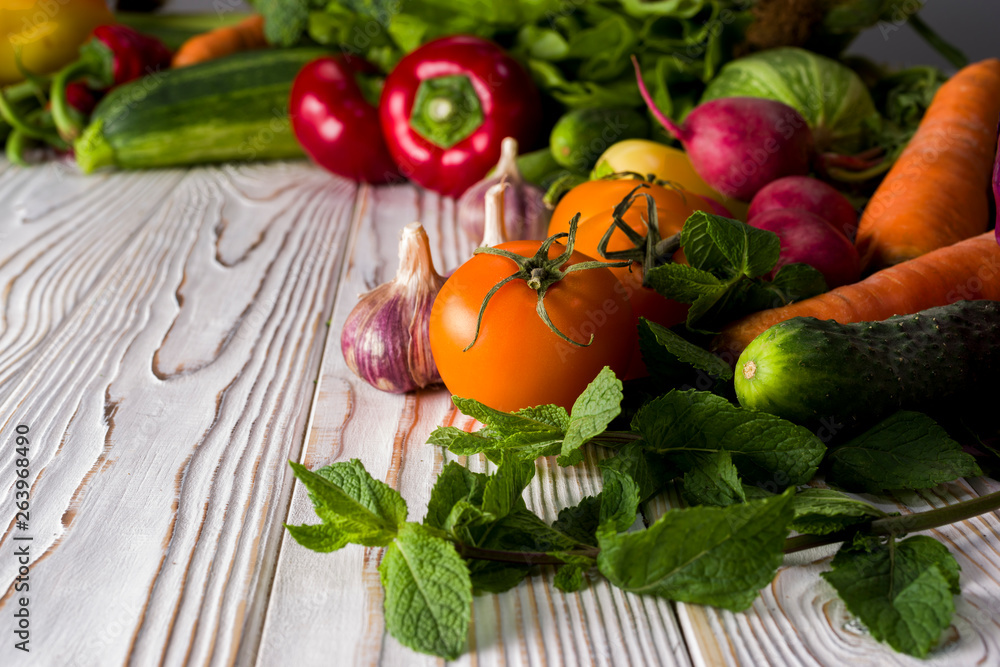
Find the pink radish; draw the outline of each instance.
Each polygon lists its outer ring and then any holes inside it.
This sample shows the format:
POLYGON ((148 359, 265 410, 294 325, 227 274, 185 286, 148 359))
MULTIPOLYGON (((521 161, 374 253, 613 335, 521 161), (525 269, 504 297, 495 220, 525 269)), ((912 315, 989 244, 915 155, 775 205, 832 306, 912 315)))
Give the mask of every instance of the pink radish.
POLYGON ((698 195, 708 206, 711 210, 713 214, 732 219, 734 216, 728 208, 716 200, 706 195, 698 195))
POLYGON ((783 265, 802 262, 811 265, 824 275, 828 287, 832 288, 857 281, 860 275, 860 259, 856 248, 842 233, 825 220, 807 211, 799 209, 774 209, 757 215, 748 220, 751 226, 773 232, 779 236, 781 249, 775 272, 783 265))
POLYGON ((800 209, 808 211, 822 218, 839 230, 849 239, 853 239, 858 223, 858 214, 848 199, 833 187, 817 179, 804 176, 788 176, 769 183, 754 196, 750 204, 748 219, 766 211, 776 209, 800 209))
POLYGON ((813 136, 804 118, 792 107, 777 101, 747 97, 721 98, 700 104, 691 111, 682 125, 676 124, 658 109, 643 81, 637 60, 633 57, 640 92, 649 109, 666 130, 681 142, 696 172, 707 184, 724 195, 747 201, 768 183, 784 176, 803 175, 808 172, 813 149, 813 136))

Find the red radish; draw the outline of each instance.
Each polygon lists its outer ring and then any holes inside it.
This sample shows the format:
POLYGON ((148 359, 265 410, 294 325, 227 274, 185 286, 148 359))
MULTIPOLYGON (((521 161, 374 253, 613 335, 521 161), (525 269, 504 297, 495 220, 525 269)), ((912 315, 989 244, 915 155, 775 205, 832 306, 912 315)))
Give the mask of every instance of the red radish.
POLYGON ((639 90, 650 111, 665 128, 682 143, 696 172, 710 186, 726 196, 748 201, 764 186, 780 177, 808 174, 813 148, 813 136, 804 118, 791 106, 772 100, 747 97, 721 98, 700 104, 691 111, 682 125, 676 124, 657 108, 642 78, 638 62, 633 56, 639 90))
POLYGON ((858 214, 848 199, 829 184, 814 178, 803 176, 788 176, 769 183, 756 194, 751 201, 748 213, 748 219, 766 211, 776 209, 802 209, 821 217, 843 233, 849 239, 853 239, 858 225, 858 214))
POLYGON ((705 195, 698 195, 708 206, 711 210, 713 214, 732 219, 734 216, 730 210, 721 203, 710 197, 705 195))
POLYGON ((759 214, 749 220, 749 224, 754 227, 773 232, 779 236, 781 249, 775 272, 782 266, 793 263, 807 263, 824 274, 828 287, 832 288, 857 281, 860 275, 860 258, 855 246, 841 233, 825 220, 807 211, 798 209, 774 209, 759 214))

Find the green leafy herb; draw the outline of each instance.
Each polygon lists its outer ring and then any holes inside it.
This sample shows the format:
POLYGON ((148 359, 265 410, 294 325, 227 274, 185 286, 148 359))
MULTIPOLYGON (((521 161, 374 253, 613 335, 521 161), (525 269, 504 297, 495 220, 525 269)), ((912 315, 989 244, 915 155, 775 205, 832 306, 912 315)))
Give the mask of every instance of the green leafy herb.
POLYGON ((564 508, 560 511, 556 520, 553 524, 552 528, 568 536, 582 544, 597 545, 596 531, 600 520, 601 495, 584 497, 577 505, 564 508))
POLYGON ((702 371, 715 378, 727 381, 733 379, 733 371, 729 364, 716 355, 689 341, 665 327, 640 317, 639 334, 643 358, 650 372, 661 378, 680 379, 688 376, 692 368, 702 371))
POLYGON ((583 454, 580 448, 586 442, 604 432, 610 422, 621 412, 622 384, 610 368, 605 367, 576 400, 572 408, 568 425, 565 431, 558 463, 563 466, 575 464, 582 460, 583 454))
POLYGON ((839 531, 859 523, 886 516, 884 512, 867 503, 853 499, 833 489, 809 488, 798 492, 793 499, 794 517, 791 528, 797 532, 818 535, 823 535, 839 531))
POLYGON ((829 481, 846 488, 877 492, 886 490, 927 488, 963 477, 980 475, 981 471, 972 456, 962 451, 961 445, 954 441, 933 419, 921 413, 901 411, 884 420, 868 431, 830 452, 829 457, 830 466, 829 481))
POLYGON ((496 472, 488 478, 485 486, 482 509, 497 519, 505 517, 514 510, 524 506, 522 495, 535 473, 535 461, 522 461, 512 454, 505 453, 496 472))
POLYGON ((648 448, 661 453, 677 455, 723 451, 728 451, 741 475, 752 483, 762 482, 784 486, 805 483, 813 476, 826 450, 825 445, 808 429, 769 414, 735 407, 723 398, 707 392, 673 390, 666 395, 651 401, 638 412, 632 421, 632 428, 641 435, 648 448))
POLYGON ((465 649, 471 614, 471 581, 465 561, 460 557, 451 543, 432 534, 427 528, 413 523, 405 523, 400 529, 397 537, 388 548, 379 567, 381 581, 385 591, 384 609, 387 630, 401 643, 417 651, 455 660, 465 649))
POLYGON ((942 632, 948 627, 955 610, 953 596, 959 593, 959 566, 946 547, 931 537, 917 535, 898 543, 891 541, 870 551, 858 550, 852 545, 844 545, 831 563, 834 570, 821 574, 837 591, 849 610, 866 625, 874 638, 889 643, 895 650, 923 658, 939 640, 942 632))
POLYGON ((690 505, 705 505, 726 506, 738 502, 744 502, 746 498, 736 467, 733 463, 730 452, 725 450, 711 452, 697 452, 689 455, 689 461, 694 465, 683 475, 683 496, 690 505))
POLYGON ((290 531, 293 537, 300 536, 310 541, 325 539, 323 543, 327 549, 334 550, 336 544, 349 542, 370 546, 385 546, 393 540, 399 527, 407 520, 407 506, 399 493, 384 483, 372 478, 356 458, 348 462, 336 463, 313 472, 294 462, 290 464, 297 478, 306 486, 317 514, 329 528, 323 531, 299 529, 290 531))
POLYGON ((457 503, 465 502, 475 506, 481 505, 488 476, 482 473, 475 473, 455 462, 449 462, 441 471, 432 490, 423 524, 432 528, 447 529, 448 519, 457 503))
POLYGON ((673 600, 713 605, 736 611, 749 607, 762 587, 770 583, 783 557, 783 545, 793 513, 791 504, 792 494, 790 490, 780 496, 726 507, 699 507, 670 510, 646 530, 620 534, 604 523, 598 533, 601 550, 598 560, 599 570, 615 585, 630 592, 653 594, 673 600))

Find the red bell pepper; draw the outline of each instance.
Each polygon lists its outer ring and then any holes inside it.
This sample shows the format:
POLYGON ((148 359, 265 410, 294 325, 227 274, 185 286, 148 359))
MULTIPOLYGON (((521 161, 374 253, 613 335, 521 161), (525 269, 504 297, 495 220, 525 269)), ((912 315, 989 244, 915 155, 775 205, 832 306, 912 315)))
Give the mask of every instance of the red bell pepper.
POLYGON ((313 161, 333 173, 354 180, 377 184, 399 179, 399 173, 389 153, 382 136, 376 107, 366 99, 356 77, 374 73, 376 69, 361 58, 353 57, 347 60, 334 56, 326 56, 307 64, 297 75, 293 83, 290 96, 289 113, 293 130, 300 144, 313 161))
POLYGON ((511 135, 521 146, 530 147, 538 132, 541 110, 538 92, 525 69, 493 42, 472 36, 459 35, 437 39, 418 48, 403 58, 387 77, 380 103, 381 125, 390 153, 404 175, 425 187, 448 196, 456 197, 485 176, 498 161, 503 139, 511 135))
POLYGON ((140 33, 126 26, 107 25, 94 28, 90 39, 81 46, 79 59, 63 68, 53 78, 50 97, 52 104, 53 120, 60 135, 68 141, 76 138, 82 130, 84 120, 67 100, 67 88, 71 82, 83 80, 90 89, 102 92, 150 73, 169 67, 172 53, 160 40, 140 33))

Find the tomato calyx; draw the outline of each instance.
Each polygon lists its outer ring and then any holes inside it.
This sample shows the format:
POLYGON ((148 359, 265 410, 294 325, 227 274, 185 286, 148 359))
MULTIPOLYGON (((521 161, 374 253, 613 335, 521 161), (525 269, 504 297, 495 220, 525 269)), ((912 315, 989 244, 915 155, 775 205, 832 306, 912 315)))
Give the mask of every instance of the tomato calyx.
POLYGON ((613 221, 598 244, 597 249, 601 257, 608 260, 625 260, 642 264, 643 268, 643 285, 648 287, 647 278, 652 268, 672 261, 672 257, 680 248, 680 232, 664 239, 660 236, 657 210, 654 198, 648 193, 637 193, 640 189, 648 188, 648 184, 640 184, 635 188, 613 209, 612 216, 613 221), (641 235, 630 226, 624 219, 625 214, 638 197, 644 197, 647 205, 647 214, 644 220, 647 230, 645 235, 641 235), (615 251, 608 251, 608 245, 615 229, 621 230, 634 244, 632 248, 615 251))
POLYGON ((508 258, 518 267, 513 273, 497 283, 489 290, 484 298, 478 314, 474 338, 462 351, 468 351, 478 340, 485 311, 490 300, 504 285, 518 279, 523 280, 537 295, 536 312, 549 329, 562 339, 577 347, 587 347, 593 342, 594 333, 585 344, 575 341, 559 330, 551 320, 546 310, 544 299, 547 290, 571 272, 591 269, 630 266, 630 261, 607 262, 594 260, 581 262, 562 268, 572 255, 577 226, 581 215, 577 214, 571 219, 569 233, 563 232, 550 236, 541 243, 535 255, 526 257, 498 247, 480 247, 475 250, 473 254, 490 254, 508 258), (549 251, 552 245, 563 238, 566 239, 565 250, 557 257, 549 258, 549 251))

